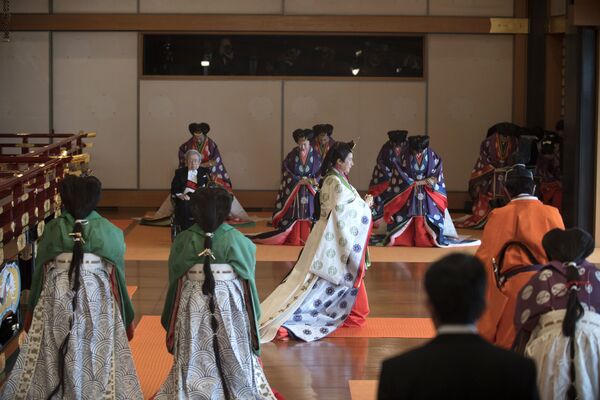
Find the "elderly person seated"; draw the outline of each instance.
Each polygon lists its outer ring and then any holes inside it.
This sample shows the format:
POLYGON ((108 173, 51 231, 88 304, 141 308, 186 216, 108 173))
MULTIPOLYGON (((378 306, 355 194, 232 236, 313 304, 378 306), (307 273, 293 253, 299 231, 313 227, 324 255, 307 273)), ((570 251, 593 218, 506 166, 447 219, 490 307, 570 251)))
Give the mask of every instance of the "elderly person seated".
POLYGON ((198 151, 192 149, 185 152, 185 166, 176 170, 171 185, 171 196, 174 201, 174 225, 176 233, 190 227, 193 223, 193 221, 189 206, 190 194, 200 187, 206 186, 209 180, 209 169, 201 166, 201 156, 198 151))

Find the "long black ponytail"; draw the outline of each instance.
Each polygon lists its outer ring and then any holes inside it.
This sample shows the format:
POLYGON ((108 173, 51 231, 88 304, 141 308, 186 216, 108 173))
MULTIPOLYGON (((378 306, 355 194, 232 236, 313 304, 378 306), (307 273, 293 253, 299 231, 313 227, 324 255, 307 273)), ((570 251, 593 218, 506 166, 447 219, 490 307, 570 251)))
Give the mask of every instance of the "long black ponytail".
POLYGON ((569 347, 570 365, 569 369, 570 383, 567 393, 567 400, 575 400, 578 396, 576 386, 576 370, 574 362, 575 352, 575 342, 574 337, 577 323, 582 317, 584 313, 584 309, 579 299, 578 294, 582 283, 579 272, 577 267, 593 252, 595 244, 593 239, 589 233, 577 228, 573 228, 568 230, 554 229, 549 232, 543 237, 542 244, 549 260, 554 260, 559 261, 565 264, 567 269, 567 277, 568 299, 567 306, 562 326, 562 332, 565 337, 569 338, 569 347))
POLYGON ((81 266, 83 262, 84 254, 83 246, 85 242, 83 234, 83 225, 88 223, 85 219, 96 207, 100 199, 101 183, 97 178, 92 176, 82 177, 77 177, 73 175, 67 175, 61 182, 59 188, 60 196, 65 209, 75 220, 73 231, 69 235, 74 241, 72 253, 72 257, 68 272, 69 282, 72 298, 71 302, 72 306, 72 314, 69 321, 69 329, 65 338, 59 347, 58 368, 59 381, 57 385, 47 398, 50 399, 56 395, 61 391, 64 396, 65 358, 68 351, 68 344, 75 317, 77 306, 77 294, 81 284, 80 280, 81 266))
POLYGON ((338 160, 345 161, 347 157, 352 151, 355 145, 353 141, 349 142, 336 142, 329 150, 322 161, 319 173, 321 177, 318 188, 317 195, 315 196, 314 209, 315 220, 319 220, 321 208, 320 201, 320 194, 326 175, 336 164, 338 160))
POLYGON ((216 310, 215 289, 216 284, 211 268, 212 246, 212 240, 214 232, 225 220, 231 211, 232 197, 227 191, 219 187, 210 187, 208 188, 201 188, 191 195, 190 206, 192 215, 195 221, 202 229, 205 233, 204 244, 204 262, 203 266, 204 278, 202 289, 203 294, 208 297, 208 302, 211 315, 211 327, 213 334, 213 348, 215 355, 216 363, 221 380, 225 399, 230 400, 231 396, 225 377, 220 357, 220 348, 217 335, 218 329, 218 321, 215 315, 216 310))

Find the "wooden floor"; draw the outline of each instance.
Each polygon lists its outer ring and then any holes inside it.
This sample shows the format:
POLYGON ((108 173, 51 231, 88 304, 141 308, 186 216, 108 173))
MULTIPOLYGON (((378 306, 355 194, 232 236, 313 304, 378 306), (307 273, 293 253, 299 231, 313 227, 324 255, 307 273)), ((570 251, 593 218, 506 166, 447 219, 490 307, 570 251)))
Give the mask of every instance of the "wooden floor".
MULTIPOLYGON (((292 341, 263 344, 262 359, 269 382, 289 400, 330 399, 351 399, 348 380, 374 380, 378 378, 382 360, 423 343, 425 339, 391 338, 327 338, 319 342, 307 343, 292 341)), ((367 288, 372 317, 427 317, 422 279, 428 263, 375 262, 367 272, 365 284, 367 288)), ((138 289, 133 299, 137 321, 144 315, 160 315, 166 294, 168 278, 166 258, 159 254, 160 260, 137 260, 126 257, 126 279, 128 285, 136 285, 138 289)), ((294 261, 258 261, 256 268, 256 281, 261 301, 273 290, 294 265, 294 261)), ((168 235, 168 228, 154 227, 136 231, 130 228, 125 230, 129 254, 140 254, 135 247, 146 245, 150 242, 162 243, 168 235), (142 231, 146 237, 146 242, 141 241, 129 235, 139 235, 142 231)), ((141 213, 132 210, 116 212, 104 211, 103 215, 112 218, 126 218, 141 213)), ((423 259, 431 259, 430 249, 422 249, 423 259)))
MULTIPOLYGON (((360 338, 327 338, 319 342, 307 343, 293 341, 285 342, 274 342, 263 345, 262 359, 269 382, 289 400, 329 399, 351 399, 348 380, 368 381, 378 379, 381 363, 385 359, 422 344, 427 339, 395 338, 360 338)), ((367 288, 371 312, 369 317, 428 317, 422 280, 429 263, 451 251, 447 249, 413 248, 371 248, 372 259, 376 259, 367 273, 365 283, 367 288), (405 262, 388 262, 392 260, 405 262)), ((126 263, 126 279, 128 285, 136 285, 138 289, 133 299, 137 321, 144 315, 161 315, 168 284, 167 258, 170 245, 169 228, 139 226, 131 219, 131 225, 125 229, 127 246, 126 263)), ((261 301, 271 292, 294 265, 299 248, 284 246, 259 246, 257 252, 256 281, 261 301)), ((137 209, 115 211, 105 210, 101 213, 108 218, 116 218, 121 222, 129 217, 144 215, 144 211, 137 209)), ((245 233, 265 229, 266 225, 242 229, 245 233)), ((455 251, 473 253, 476 248, 459 248, 455 251)), ((478 237, 482 232, 465 232, 478 237)), ((600 258, 598 248, 592 258, 600 258)))
MULTIPOLYGON (((262 359, 270 384, 290 400, 327 399, 350 399, 348 381, 378 379, 381 360, 418 345, 425 340, 418 339, 383 338, 327 338, 319 342, 305 343, 292 341, 263 344, 262 359)), ((377 263, 369 269, 366 281, 372 317, 428 317, 424 304, 424 294, 421 281, 427 264, 377 263)), ((126 261, 126 284, 139 286, 133 301, 137 320, 143 315, 160 315, 166 294, 168 274, 166 261, 126 261)), ((257 262, 256 281, 261 301, 271 292, 293 266, 293 262, 257 262)))

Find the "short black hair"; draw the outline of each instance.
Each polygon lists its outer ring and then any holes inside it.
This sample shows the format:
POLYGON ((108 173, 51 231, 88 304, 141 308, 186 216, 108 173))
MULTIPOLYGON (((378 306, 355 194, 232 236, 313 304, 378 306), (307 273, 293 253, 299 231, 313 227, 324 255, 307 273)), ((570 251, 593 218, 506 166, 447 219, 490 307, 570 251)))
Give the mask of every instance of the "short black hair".
POLYGON ((485 308, 486 274, 482 262, 474 256, 458 253, 454 253, 442 258, 431 265, 425 275, 425 289, 440 324, 470 324, 476 322, 481 315, 485 308))
POLYGON ((511 197, 515 197, 521 194, 526 194, 533 195, 535 188, 535 184, 532 172, 523 165, 515 165, 506 174, 505 186, 511 197))
POLYGON ((297 129, 293 132, 292 133, 292 137, 294 138, 294 142, 299 143, 297 142, 301 139, 308 139, 306 132, 309 129, 297 129))
POLYGON ((199 131, 199 127, 197 123, 191 123, 188 125, 189 133, 193 135, 195 133, 199 131))
POLYGON ((202 122, 201 123, 197 123, 197 127, 199 132, 206 135, 210 131, 210 127, 208 123, 202 122))
POLYGON ((324 178, 331 168, 335 166, 338 160, 345 161, 348 156, 352 151, 355 145, 354 141, 348 142, 343 142, 339 141, 334 144, 330 150, 326 153, 325 157, 322 162, 320 171, 320 175, 324 178))

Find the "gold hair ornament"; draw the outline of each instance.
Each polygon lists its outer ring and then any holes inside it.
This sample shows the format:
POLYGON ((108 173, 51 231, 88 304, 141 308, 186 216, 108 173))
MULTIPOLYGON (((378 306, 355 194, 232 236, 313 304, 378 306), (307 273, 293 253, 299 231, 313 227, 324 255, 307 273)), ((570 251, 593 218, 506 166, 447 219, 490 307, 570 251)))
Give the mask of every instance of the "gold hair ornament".
POLYGON ((84 240, 81 232, 72 232, 74 233, 69 233, 69 236, 71 236, 75 242, 81 242, 84 244, 85 244, 85 240, 84 240))
POLYGON ((210 256, 213 260, 216 259, 211 249, 209 248, 207 248, 202 251, 202 252, 198 254, 199 257, 210 256))

